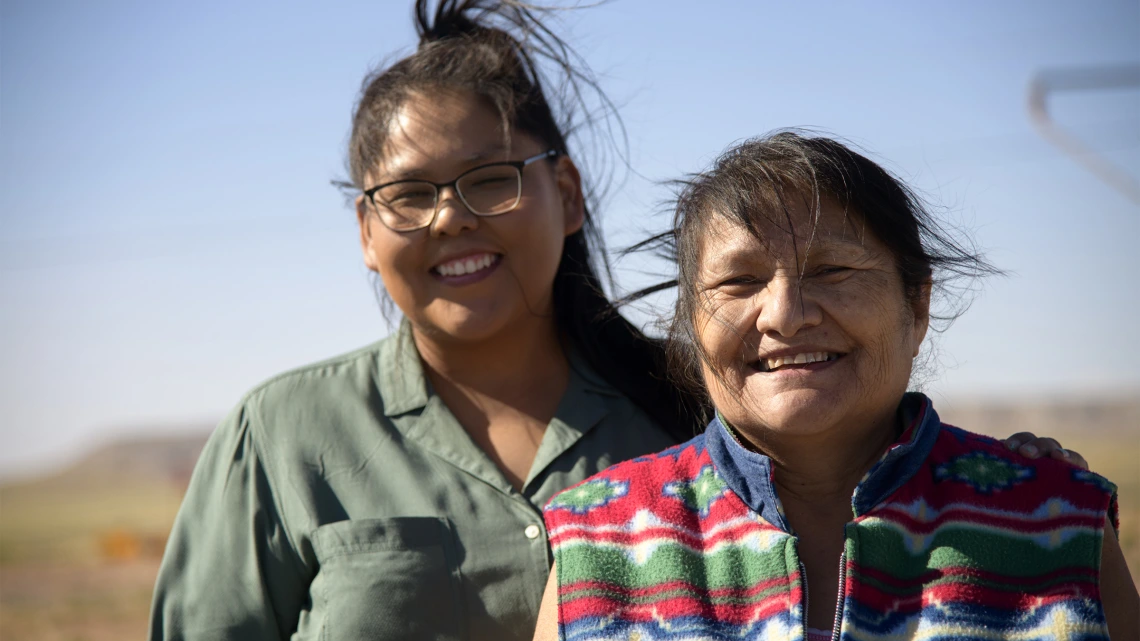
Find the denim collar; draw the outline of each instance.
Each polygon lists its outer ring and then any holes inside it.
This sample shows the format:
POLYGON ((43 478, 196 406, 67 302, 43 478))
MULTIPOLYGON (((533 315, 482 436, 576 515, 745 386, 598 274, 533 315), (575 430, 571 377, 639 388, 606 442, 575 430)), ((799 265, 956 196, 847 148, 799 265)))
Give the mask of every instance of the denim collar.
MULTIPOLYGON (((907 427, 899 438, 870 469, 859 483, 852 496, 852 508, 855 518, 865 514, 888 497, 909 480, 922 465, 937 439, 941 423, 928 398, 920 393, 909 393, 904 396, 899 409, 899 420, 907 427)), ((773 467, 769 457, 744 448, 730 432, 718 414, 705 431, 707 448, 718 473, 732 490, 754 511, 767 521, 785 531, 791 533, 778 498, 773 477, 773 467)))

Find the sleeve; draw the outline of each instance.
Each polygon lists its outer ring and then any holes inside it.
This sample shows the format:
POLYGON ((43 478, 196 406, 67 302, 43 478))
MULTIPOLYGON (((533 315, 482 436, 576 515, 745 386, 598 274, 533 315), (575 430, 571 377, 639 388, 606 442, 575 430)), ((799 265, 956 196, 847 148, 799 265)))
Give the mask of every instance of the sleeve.
POLYGON ((192 639, 196 641, 240 639, 253 641, 287 639, 296 627, 301 607, 307 598, 310 574, 288 535, 271 483, 254 442, 250 413, 244 404, 232 412, 211 436, 198 461, 166 547, 156 583, 151 612, 150 641, 192 639))

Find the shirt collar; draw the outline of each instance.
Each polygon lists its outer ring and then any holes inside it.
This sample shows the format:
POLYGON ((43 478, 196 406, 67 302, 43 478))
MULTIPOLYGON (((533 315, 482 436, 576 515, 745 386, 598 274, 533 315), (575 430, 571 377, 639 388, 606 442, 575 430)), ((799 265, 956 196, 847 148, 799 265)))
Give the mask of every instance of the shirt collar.
MULTIPOLYGON (((918 393, 907 393, 900 404, 900 419, 907 427, 899 438, 868 471, 857 486, 852 496, 852 509, 855 517, 861 516, 883 501, 910 479, 924 462, 937 438, 941 423, 928 398, 918 393)), ((749 507, 767 521, 787 532, 791 532, 778 499, 774 481, 771 461, 767 456, 747 449, 738 442, 718 413, 706 430, 707 448, 717 470, 726 483, 749 507)))
POLYGON ((404 319, 394 335, 385 343, 378 362, 378 383, 383 401, 385 416, 392 417, 424 408, 431 395, 428 382, 413 337, 410 322, 404 319))
MULTIPOLYGON (((393 425, 404 434, 461 468, 509 492, 509 485, 487 456, 477 448, 432 389, 414 342, 410 323, 405 318, 398 329, 382 347, 377 367, 378 385, 386 417, 395 419, 393 425)), ((621 398, 622 394, 593 370, 578 350, 568 343, 565 348, 570 370, 567 388, 545 433, 524 487, 524 493, 537 491, 536 481, 566 451, 604 420, 611 408, 610 398, 621 398)))
MULTIPOLYGON (((393 417, 424 408, 434 394, 432 390, 415 344, 410 321, 403 319, 395 334, 385 344, 378 362, 378 384, 384 403, 385 416, 393 417)), ((570 380, 567 390, 555 416, 572 425, 586 425, 577 415, 582 408, 582 404, 566 401, 581 400, 579 396, 583 392, 595 393, 618 398, 622 394, 591 368, 585 359, 574 346, 566 343, 565 347, 570 369, 570 380)))
POLYGON ((570 365, 570 374, 567 388, 544 434, 524 487, 524 492, 532 492, 537 490, 534 484, 552 464, 586 434, 593 430, 610 412, 610 404, 605 397, 619 397, 620 393, 600 379, 575 350, 567 348, 567 354, 570 365))

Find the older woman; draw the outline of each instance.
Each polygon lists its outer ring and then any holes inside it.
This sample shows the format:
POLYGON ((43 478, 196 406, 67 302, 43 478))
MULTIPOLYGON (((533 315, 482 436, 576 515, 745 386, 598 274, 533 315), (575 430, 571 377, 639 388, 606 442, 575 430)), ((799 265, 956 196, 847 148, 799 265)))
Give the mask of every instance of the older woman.
POLYGON ((655 455, 620 464, 556 496, 544 510, 557 564, 549 582, 536 638, 621 639, 1106 638, 1138 638, 1138 598, 1114 534, 1115 488, 1103 478, 1057 459, 1027 460, 996 441, 942 424, 926 396, 907 392, 913 365, 931 321, 931 294, 946 274, 973 276, 991 268, 943 234, 906 187, 872 162, 829 139, 785 133, 746 142, 689 185, 679 200, 674 229, 681 291, 671 339, 680 373, 701 379, 718 412, 703 436, 655 455))

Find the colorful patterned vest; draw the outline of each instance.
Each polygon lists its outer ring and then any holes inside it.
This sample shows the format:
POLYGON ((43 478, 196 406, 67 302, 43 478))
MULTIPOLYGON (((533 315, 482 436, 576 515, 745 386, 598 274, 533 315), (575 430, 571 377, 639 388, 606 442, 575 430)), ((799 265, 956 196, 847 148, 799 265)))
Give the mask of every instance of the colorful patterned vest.
MULTIPOLYGON (((846 526, 839 602, 833 639, 1108 639, 1097 583, 1105 514, 1115 519, 1115 487, 1099 476, 1053 459, 1030 461, 1011 452, 1000 442, 942 424, 925 396, 909 393, 903 403, 910 426, 859 483, 852 497, 854 519, 846 526)), ((806 584, 793 537, 777 502, 769 458, 744 449, 717 419, 701 437, 660 453, 619 464, 555 496, 544 510, 557 565, 559 630, 564 640, 733 639, 804 639, 806 584)))

